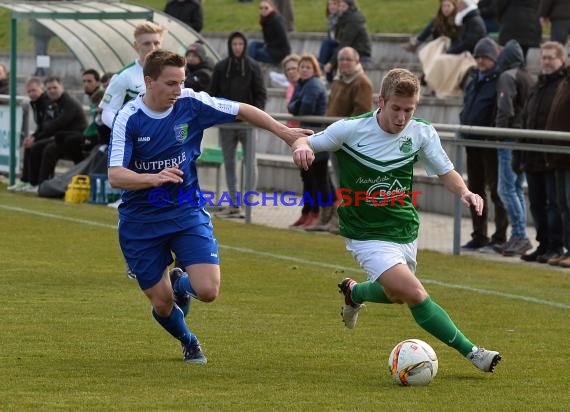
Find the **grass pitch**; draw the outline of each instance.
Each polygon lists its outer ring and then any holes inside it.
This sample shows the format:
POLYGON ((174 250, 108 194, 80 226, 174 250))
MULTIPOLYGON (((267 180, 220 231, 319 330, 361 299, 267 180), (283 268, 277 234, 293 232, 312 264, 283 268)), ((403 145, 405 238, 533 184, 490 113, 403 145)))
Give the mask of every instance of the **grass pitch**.
POLYGON ((501 351, 503 360, 493 375, 480 372, 453 350, 431 337, 415 324, 405 306, 369 304, 354 331, 343 328, 339 314, 342 301, 335 284, 345 276, 365 279, 337 237, 291 232, 215 219, 215 231, 221 246, 222 288, 219 298, 212 304, 194 302, 187 322, 200 339, 210 362, 204 366, 183 364, 179 345, 152 319, 148 303, 134 282, 125 278, 116 233, 116 210, 92 205, 68 205, 63 202, 7 193, 3 187, 0 191, 0 323, 0 410, 69 410, 354 411, 401 410, 428 411, 562 411, 568 408, 570 273, 534 265, 514 265, 420 251, 418 274, 436 301, 445 307, 466 335, 479 344, 501 351), (394 385, 385 366, 390 350, 399 340, 415 337, 427 341, 437 352, 440 364, 438 376, 428 387, 405 388, 394 385))

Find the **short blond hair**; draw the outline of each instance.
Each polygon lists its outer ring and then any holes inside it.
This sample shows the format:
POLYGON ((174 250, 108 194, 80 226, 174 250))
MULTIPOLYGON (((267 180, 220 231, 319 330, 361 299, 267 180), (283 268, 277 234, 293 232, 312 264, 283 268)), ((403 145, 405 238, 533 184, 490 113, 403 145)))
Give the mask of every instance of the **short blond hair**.
POLYGON ((550 50, 554 50, 557 58, 564 60, 565 58, 565 51, 564 47, 561 43, 554 41, 548 41, 543 43, 540 47, 542 55, 542 51, 547 49, 550 50))
POLYGON ((400 68, 396 68, 390 70, 383 78, 380 91, 380 95, 384 100, 388 100, 390 96, 394 95, 404 97, 418 96, 420 92, 420 83, 418 77, 407 69, 400 68))
POLYGON ((163 36, 166 30, 165 28, 155 23, 149 21, 145 21, 145 22, 137 24, 134 31, 134 37, 136 38, 143 34, 158 34, 163 36))
POLYGON ((285 71, 286 67, 286 65, 290 62, 295 62, 297 65, 298 67, 298 64, 301 58, 299 55, 295 54, 289 54, 281 61, 282 70, 285 71))

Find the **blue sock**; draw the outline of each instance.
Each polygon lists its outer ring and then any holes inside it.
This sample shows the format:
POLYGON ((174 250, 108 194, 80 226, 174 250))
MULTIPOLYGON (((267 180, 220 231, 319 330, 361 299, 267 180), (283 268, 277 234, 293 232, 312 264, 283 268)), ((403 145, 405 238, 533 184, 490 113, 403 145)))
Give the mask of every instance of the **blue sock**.
POLYGON ((156 313, 154 307, 152 310, 152 314, 159 324, 173 336, 184 344, 188 344, 196 339, 195 335, 190 332, 184 320, 184 316, 182 311, 175 303, 169 317, 162 317, 156 313))
POLYGON ((173 286, 173 290, 177 293, 180 293, 192 296, 192 297, 197 298, 197 295, 190 282, 190 279, 187 273, 183 273, 177 280, 173 286))

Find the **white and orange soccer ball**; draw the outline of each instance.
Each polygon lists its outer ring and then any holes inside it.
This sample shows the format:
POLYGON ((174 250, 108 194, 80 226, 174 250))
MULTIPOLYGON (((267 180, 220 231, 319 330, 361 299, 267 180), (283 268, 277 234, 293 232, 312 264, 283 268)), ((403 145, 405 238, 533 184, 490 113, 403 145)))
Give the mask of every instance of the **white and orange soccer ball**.
POLYGON ((399 384, 405 386, 421 386, 429 384, 437 374, 438 370, 438 361, 436 353, 430 345, 423 341, 418 339, 407 339, 397 344, 391 351, 388 361, 388 369, 393 379, 399 384))

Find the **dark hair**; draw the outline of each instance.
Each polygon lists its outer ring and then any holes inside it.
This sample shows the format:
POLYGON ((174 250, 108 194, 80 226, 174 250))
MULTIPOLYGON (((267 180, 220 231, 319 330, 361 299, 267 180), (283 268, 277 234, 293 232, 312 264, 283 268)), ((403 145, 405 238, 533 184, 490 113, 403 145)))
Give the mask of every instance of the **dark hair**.
POLYGON ((160 76, 165 66, 172 66, 181 68, 185 67, 186 62, 184 57, 180 55, 170 51, 162 49, 157 49, 146 56, 143 71, 144 76, 148 76, 155 80, 160 76))
POLYGON ((457 38, 459 34, 459 29, 455 23, 455 16, 457 12, 457 0, 440 0, 440 5, 437 13, 433 21, 433 27, 432 31, 435 32, 441 36, 447 36, 453 40, 457 38), (441 4, 443 1, 447 1, 453 4, 454 10, 448 17, 444 16, 441 9, 441 4))
POLYGON ((94 69, 88 69, 84 71, 83 72, 82 74, 83 76, 88 75, 93 75, 93 76, 98 83, 100 80, 100 75, 98 71, 94 69))
POLYGON ((113 77, 115 73, 111 72, 105 72, 101 77, 101 82, 104 83, 108 81, 113 77))
POLYGON ((56 82, 60 84, 62 84, 61 79, 57 76, 49 76, 44 80, 44 84, 47 85, 49 83, 56 82))

